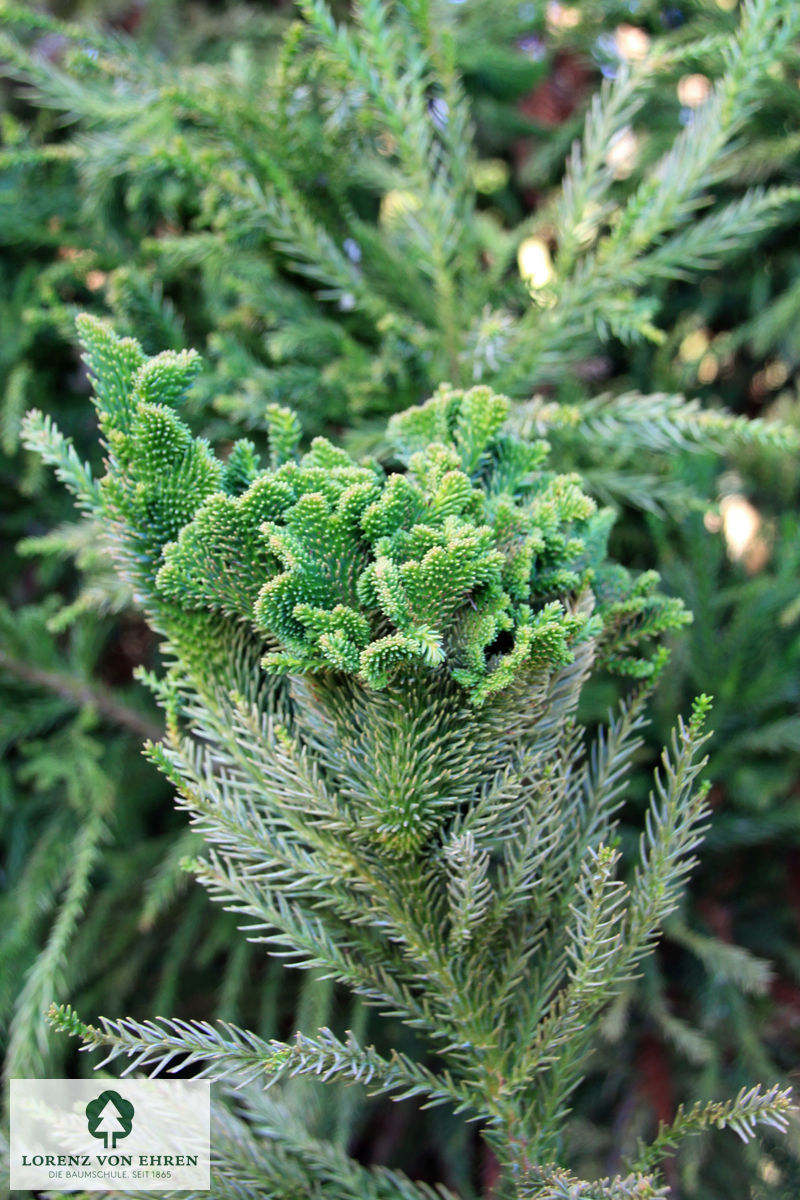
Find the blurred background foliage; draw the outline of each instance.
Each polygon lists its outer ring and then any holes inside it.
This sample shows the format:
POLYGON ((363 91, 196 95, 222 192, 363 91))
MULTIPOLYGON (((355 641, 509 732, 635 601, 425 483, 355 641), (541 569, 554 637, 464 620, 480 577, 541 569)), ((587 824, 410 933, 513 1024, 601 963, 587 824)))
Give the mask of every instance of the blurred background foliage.
MULTIPOLYGON (((206 361, 189 406, 194 428, 220 442, 243 431, 263 446, 267 401, 295 406, 309 436, 325 430, 357 449, 376 449, 376 418, 425 398, 440 380, 486 379, 535 404, 526 418, 540 427, 549 404, 589 406, 599 394, 656 396, 643 421, 654 429, 677 393, 742 416, 799 424, 800 273, 794 188, 800 184, 800 46, 788 45, 769 67, 707 190, 720 209, 755 187, 785 187, 780 221, 730 221, 718 239, 720 254, 649 278, 614 311, 607 294, 555 334, 537 360, 506 352, 534 286, 546 310, 565 164, 596 97, 653 55, 659 62, 602 136, 608 196, 623 205, 703 103, 721 66, 720 46, 740 18, 735 0, 610 4, 464 0, 431 9, 450 32, 437 67, 456 97, 465 88, 474 125, 456 128, 447 99, 426 100, 449 157, 421 201, 411 145, 401 170, 404 112, 376 137, 370 97, 307 46, 291 4, 147 0, 0 6, 0 463, 5 604, 0 611, 0 809, 4 842, 0 934, 0 1022, 7 1026, 7 1075, 88 1070, 39 1018, 51 1000, 70 1000, 89 1021, 99 1014, 227 1016, 271 1037, 306 1021, 360 1022, 328 987, 297 984, 235 933, 235 920, 185 884, 180 861, 197 849, 172 808, 168 786, 140 757, 142 738, 159 736, 158 715, 134 671, 156 665, 153 638, 107 567, 101 542, 18 438, 21 417, 32 404, 53 415, 84 457, 95 454, 94 417, 73 328, 79 310, 107 316, 150 351, 197 346, 206 361)), ((630 565, 659 568, 666 588, 686 600, 695 622, 677 641, 653 709, 651 747, 661 744, 675 716, 701 689, 715 695, 711 764, 715 819, 683 910, 649 971, 609 1013, 595 1074, 579 1095, 569 1137, 583 1172, 612 1172, 623 1150, 682 1100, 716 1098, 756 1079, 791 1078, 800 1041, 800 802, 800 627, 797 470, 793 456, 742 440, 724 455, 669 432, 659 461, 599 411, 596 442, 575 443, 567 424, 546 429, 565 466, 579 466, 600 498, 619 508, 614 550, 630 565)), ((421 1117, 411 1103, 367 1109, 346 1128, 357 1153, 459 1189, 464 1196, 491 1195, 492 1165, 455 1119, 421 1117)), ((717 1153, 714 1137, 692 1143, 669 1171, 675 1197, 789 1197, 798 1193, 800 1137, 717 1153)), ((616 695, 612 681, 594 686, 587 714, 600 717, 616 695)), ((653 752, 643 762, 633 813, 643 801, 653 752)), ((310 1106, 307 1117, 325 1129, 334 1116, 310 1106)))

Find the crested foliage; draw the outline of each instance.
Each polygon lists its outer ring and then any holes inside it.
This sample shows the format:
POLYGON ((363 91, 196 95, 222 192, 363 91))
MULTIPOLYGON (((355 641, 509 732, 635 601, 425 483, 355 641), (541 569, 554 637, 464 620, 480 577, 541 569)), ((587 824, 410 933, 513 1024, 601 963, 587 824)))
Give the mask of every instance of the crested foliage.
POLYGON ((185 613, 199 611, 203 629, 209 612, 245 621, 269 643, 278 643, 263 662, 274 673, 340 672, 373 690, 381 690, 406 669, 433 668, 461 685, 474 705, 532 672, 568 665, 579 642, 596 640, 609 664, 642 677, 652 672, 652 661, 635 653, 640 643, 688 619, 678 603, 655 594, 653 572, 635 579, 605 559, 612 512, 603 512, 581 491, 579 477, 545 470, 546 442, 527 442, 504 430, 510 402, 481 385, 463 393, 444 386, 427 404, 394 417, 387 432, 402 470, 386 471, 376 460, 357 463, 323 437, 315 439, 308 453, 298 454, 299 430, 288 410, 272 409, 271 467, 261 470, 251 442, 239 441, 223 464, 170 407, 187 391, 198 369, 197 356, 167 352, 147 361, 134 341, 119 338, 106 326, 84 315, 80 325, 95 386, 100 423, 110 454, 108 475, 97 485, 59 434, 35 411, 26 419, 26 443, 43 451, 85 506, 113 520, 114 540, 136 592, 185 613), (599 602, 591 618, 580 597, 591 587, 599 602))
MULTIPOLYGON (((299 457, 290 416, 277 413, 272 465, 259 469, 247 444, 223 462, 176 417, 173 407, 197 369, 194 359, 169 353, 145 361, 136 344, 85 318, 81 325, 108 455, 104 479, 77 487, 109 530, 114 555, 167 644, 173 665, 158 690, 167 712, 168 738, 151 750, 210 849, 191 868, 213 896, 244 916, 249 938, 263 941, 298 967, 315 969, 418 1032, 417 1052, 382 1051, 323 1027, 288 1042, 266 1042, 230 1024, 112 1021, 92 1029, 67 1010, 54 1013, 57 1025, 138 1065, 162 1070, 184 1055, 212 1078, 269 1083, 294 1074, 368 1085, 370 1092, 446 1105, 479 1122, 501 1168, 500 1195, 551 1197, 571 1181, 556 1159, 572 1094, 585 1075, 601 1012, 638 970, 679 898, 709 815, 700 757, 710 700, 700 696, 688 721, 679 720, 655 780, 635 865, 624 872, 614 831, 650 685, 641 683, 590 745, 575 712, 603 639, 610 662, 629 657, 642 638, 682 622, 680 611, 607 563, 607 521, 581 493, 577 481, 544 470, 545 447, 504 432, 508 403, 483 387, 464 392, 447 388, 391 425, 399 470, 356 462, 322 438, 299 457), (604 601, 603 573, 612 569, 616 598, 604 601), (223 564, 236 561, 234 581, 222 588, 223 564)), ((680 1118, 623 1177, 576 1185, 585 1196, 661 1195, 653 1169, 678 1136, 715 1121, 749 1132, 759 1121, 784 1125, 788 1096, 778 1088, 680 1118)), ((34 413, 24 434, 30 445, 68 453, 34 413)), ((363 1195, 339 1174, 333 1195, 363 1195)))

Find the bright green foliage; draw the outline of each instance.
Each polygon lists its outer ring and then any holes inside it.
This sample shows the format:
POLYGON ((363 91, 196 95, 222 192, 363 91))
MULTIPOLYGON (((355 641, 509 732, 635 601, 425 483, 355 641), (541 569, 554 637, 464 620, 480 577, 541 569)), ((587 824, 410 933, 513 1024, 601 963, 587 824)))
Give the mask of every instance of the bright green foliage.
MULTIPOLYGON (((34 90, 39 104, 80 124, 81 139, 9 146, 6 156, 16 194, 28 201, 38 171, 51 173, 69 192, 67 210, 84 280, 93 269, 109 277, 95 303, 153 346, 205 344, 212 367, 199 394, 222 420, 264 428, 263 395, 292 404, 312 432, 343 419, 352 424, 421 401, 444 377, 464 387, 481 381, 518 399, 545 383, 574 389, 574 364, 615 337, 629 343, 664 340, 659 315, 667 282, 714 268, 797 215, 797 186, 749 187, 734 149, 767 90, 786 105, 780 72, 794 61, 798 17, 790 0, 759 0, 743 5, 738 18, 718 13, 714 36, 702 38, 711 16, 704 12, 694 31, 655 39, 643 62, 615 61, 612 80, 547 148, 555 159, 533 183, 563 182, 527 220, 511 187, 485 192, 486 165, 475 142, 468 89, 510 92, 546 71, 514 50, 514 39, 547 33, 545 5, 523 14, 504 4, 495 28, 469 33, 486 22, 477 5, 355 4, 349 24, 339 23, 323 0, 303 0, 300 22, 234 40, 234 53, 171 68, 102 31, 64 27, 65 52, 58 62, 41 62, 28 42, 59 27, 41 15, 7 3, 0 47, 13 72, 34 90), (681 125, 677 103, 660 113, 655 97, 688 70, 704 70, 713 85, 705 104, 681 125), (548 279, 521 277, 514 259, 532 232, 554 249, 554 270, 548 279), (618 178, 610 148, 635 132, 640 143, 630 184, 618 178), (474 35, 487 60, 476 73, 474 35)), ((601 57, 603 13, 590 6, 572 37, 578 51, 601 57)), ((62 329, 65 304, 47 299, 62 329)))
MULTIPOLYGON (((578 642, 599 637, 605 662, 635 675, 647 675, 653 664, 635 653, 642 642, 687 619, 679 604, 654 594, 654 572, 632 582, 623 568, 604 563, 610 521, 580 489, 578 477, 544 471, 547 443, 526 443, 504 430, 510 402, 481 386, 465 392, 444 388, 424 406, 394 418, 388 434, 407 470, 389 474, 374 461, 358 464, 328 441, 317 437, 307 453, 260 472, 249 442, 234 450, 232 467, 223 466, 167 405, 181 396, 196 370, 196 358, 168 352, 146 361, 136 345, 86 316, 80 322, 90 370, 99 381, 97 404, 110 455, 108 474, 99 487, 99 509, 121 525, 117 540, 134 586, 194 611, 214 612, 248 620, 279 648, 266 656, 264 666, 277 673, 332 671, 354 676, 370 688, 381 689, 408 670, 437 667, 453 677, 476 704, 534 671, 567 665, 578 642), (594 586, 600 603, 593 619, 575 603, 587 586, 594 586), (237 496, 222 489, 228 478, 238 487, 251 476, 253 481, 237 496)), ((52 461, 71 454, 35 415, 28 420, 27 444, 47 446, 52 461)), ((289 415, 275 414, 274 462, 291 453, 296 434, 289 415)))
MULTIPOLYGON (((341 430, 426 398, 443 376, 465 389, 481 381, 520 399, 506 431, 548 439, 557 471, 580 470, 584 490, 600 503, 627 507, 614 539, 627 561, 653 564, 653 538, 629 506, 664 515, 713 494, 719 461, 701 477, 706 450, 734 451, 747 473, 777 469, 754 450, 791 440, 777 424, 748 420, 765 399, 762 366, 790 376, 798 361, 798 257, 792 234, 762 236, 797 218, 797 5, 779 0, 727 9, 691 0, 678 6, 578 4, 578 25, 555 28, 545 3, 359 4, 331 15, 315 3, 282 44, 287 10, 161 0, 145 7, 135 37, 102 34, 85 20, 61 33, 39 6, 2 4, 3 64, 37 94, 30 108, 12 84, 3 91, 0 442, 8 552, 3 563, 14 609, 3 623, 2 730, 8 729, 10 768, 0 779, 9 863, 2 1011, 10 1019, 20 980, 42 945, 41 968, 17 1000, 16 1063, 62 1053, 36 1024, 45 999, 70 995, 83 1011, 175 1011, 218 988, 219 1010, 264 1032, 252 1005, 278 985, 248 984, 247 948, 235 947, 223 970, 209 946, 231 943, 224 914, 211 926, 197 894, 162 921, 157 964, 135 922, 150 924, 185 884, 178 863, 195 846, 159 825, 153 781, 136 772, 135 694, 99 683, 108 663, 73 651, 98 639, 86 620, 54 640, 79 614, 119 614, 110 645, 135 631, 130 585, 111 571, 105 518, 63 526, 63 499, 37 456, 18 453, 21 416, 32 402, 53 416, 78 449, 44 431, 37 443, 96 511, 98 486, 83 467, 94 435, 73 350, 76 308, 109 315, 149 350, 203 346, 207 362, 186 403, 192 427, 220 444, 245 429, 254 439, 227 452, 202 510, 232 523, 230 552, 202 560, 191 581, 199 607, 150 612, 198 687, 214 692, 242 651, 247 665, 230 686, 244 695, 264 650, 285 656, 262 627, 253 646, 245 627, 265 578, 284 570, 260 538, 249 561, 230 501, 246 493, 262 468, 295 460, 298 419, 266 398, 294 405, 306 431, 334 432, 353 453, 376 449, 376 429, 341 430), (576 59, 591 73, 574 90, 575 109, 554 127, 516 102, 576 59), (93 860, 88 845, 100 828, 71 798, 96 761, 119 821, 93 860), (13 560, 10 546, 23 533, 29 553, 72 558, 88 577, 67 607, 16 607, 56 586, 75 594, 69 567, 13 560), (518 245, 532 233, 550 249, 556 270, 545 287, 526 287, 514 263, 518 245), (715 85, 704 108, 682 109, 677 87, 686 72, 703 72, 715 85), (650 34, 650 55, 631 65, 616 34, 620 20, 650 34), (635 144, 631 175, 620 179, 610 149, 635 144), (73 877, 54 850, 56 831, 75 848, 73 877), (703 334, 709 352, 689 361, 682 340, 703 334), (135 973, 159 990, 147 999, 135 973)), ((714 550, 698 516, 698 533, 675 571, 660 539, 661 575, 695 612, 695 624, 661 687, 655 746, 698 690, 717 696, 711 770, 717 806, 705 870, 670 936, 670 949, 614 1005, 599 1087, 577 1105, 594 1119, 586 1153, 604 1174, 602 1135, 628 1143, 648 1118, 644 1098, 632 1117, 628 1098, 642 1079, 644 1043, 655 1034, 666 1048, 677 1094, 705 1101, 791 1070, 796 1054, 786 1030, 798 971, 789 883, 797 828, 797 665, 794 556, 746 581, 730 575, 721 538, 714 550), (734 938, 775 962, 775 1000, 765 999, 766 963, 713 936, 705 915, 722 894, 734 938)), ((312 1195, 330 1143, 310 1137, 308 1093, 286 1120, 283 1097, 251 1119, 289 1134, 276 1144, 223 1117, 232 1174, 216 1190, 235 1197, 244 1162, 264 1193, 312 1195)), ((682 1150, 680 1194, 729 1199, 750 1173, 766 1196, 792 1190, 790 1174, 768 1186, 761 1159, 704 1136, 682 1150)), ((650 669, 610 610, 634 633, 661 619, 663 600, 635 596, 609 563, 591 582, 619 670, 650 669)), ((141 600, 180 495, 140 476, 130 518, 158 517, 128 540, 127 572, 141 600)), ((467 945, 487 899, 486 852, 467 834, 445 852, 465 865, 450 881, 454 944, 467 945)), ((361 785, 370 828, 398 845, 406 800, 396 782, 402 739, 390 720, 370 747, 392 816, 361 785)), ((338 1159, 333 1194, 404 1195, 405 1183, 377 1179, 338 1159)), ((492 682, 511 691, 521 669, 503 633, 491 669, 492 682)), ((339 627, 303 626, 303 646, 336 653, 339 627)), ((85 0, 71 9, 108 19, 123 7, 85 0)), ((584 697, 591 713, 611 702, 606 679, 584 697)), ((604 559, 604 526, 597 513, 588 561, 604 559)), ((362 753, 363 720, 346 725, 353 761, 362 753)), ((407 803, 432 829, 423 787, 407 803)), ((644 806, 648 762, 641 763, 632 791, 644 806)), ((547 1185, 560 1195, 579 1184, 564 1171, 547 1185)), ((177 723, 182 702, 162 687, 170 722, 177 723)), ((456 665, 481 683, 480 637, 476 667, 456 665)), ((425 1138, 437 1151, 444 1141, 432 1123, 425 1138)))
POLYGON ((603 503, 632 505, 663 517, 666 511, 681 514, 696 506, 699 483, 708 470, 695 465, 690 477, 678 466, 690 456, 721 454, 728 448, 742 456, 748 448, 761 452, 767 464, 798 450, 800 443, 796 429, 780 422, 736 417, 723 411, 703 409, 697 401, 687 402, 683 396, 658 393, 647 395, 626 392, 619 395, 601 395, 576 404, 561 404, 538 397, 515 408, 514 425, 518 432, 527 437, 546 437, 558 459, 577 466, 589 492, 603 503))
MULTIPOLYGON (((443 1103, 480 1121, 503 1171, 497 1196, 553 1198, 568 1185, 578 1195, 610 1198, 664 1194, 652 1168, 681 1132, 728 1124, 749 1136, 757 1123, 785 1127, 788 1095, 777 1088, 681 1117, 624 1176, 584 1184, 555 1166, 571 1096, 585 1075, 601 1012, 635 975, 678 901, 708 818, 707 787, 698 782, 709 700, 700 696, 687 723, 679 720, 656 776, 635 865, 626 874, 616 845, 617 816, 645 716, 646 686, 633 693, 590 746, 575 713, 604 633, 610 658, 678 618, 673 608, 643 609, 652 580, 622 589, 618 571, 610 578, 623 597, 591 617, 591 582, 603 579, 608 522, 570 479, 543 471, 544 447, 504 432, 507 403, 486 389, 442 389, 429 403, 394 420, 391 433, 406 472, 387 473, 318 439, 307 454, 260 473, 236 499, 221 491, 222 467, 152 391, 142 398, 143 377, 176 391, 171 356, 141 364, 134 378, 123 377, 129 346, 84 321, 83 338, 110 348, 97 403, 112 449, 96 512, 112 531, 117 561, 142 591, 152 622, 168 636, 174 664, 159 691, 168 713, 168 736, 151 750, 211 851, 192 868, 211 894, 247 918, 250 937, 269 943, 300 967, 315 969, 416 1030, 426 1051, 384 1053, 322 1027, 288 1042, 266 1042, 230 1024, 122 1020, 94 1030, 67 1011, 54 1015, 58 1025, 141 1066, 166 1067, 185 1052, 213 1078, 272 1082, 287 1073, 369 1084, 371 1091, 443 1103), (221 589, 226 555, 240 555, 240 578, 221 589), (249 572, 267 575, 248 621, 249 572), (170 477, 180 473, 195 485, 176 498, 170 477), (181 533, 155 557, 155 545, 182 522, 181 533), (511 650, 492 649, 497 632, 513 636, 511 650), (278 646, 264 660, 264 625, 278 646), (390 637, 402 653, 380 655, 390 637)), ((341 1159, 313 1172, 323 1192, 354 1199, 379 1188, 380 1173, 356 1174, 341 1159)), ((27 436, 33 445, 43 439, 42 423, 32 418, 27 436)), ((405 1180, 399 1194, 426 1195, 405 1180)))

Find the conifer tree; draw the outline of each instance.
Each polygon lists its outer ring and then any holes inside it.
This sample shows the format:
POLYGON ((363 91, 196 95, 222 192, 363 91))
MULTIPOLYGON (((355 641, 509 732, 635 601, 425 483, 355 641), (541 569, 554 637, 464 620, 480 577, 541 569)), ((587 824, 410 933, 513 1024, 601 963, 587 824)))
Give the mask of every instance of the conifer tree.
MULTIPOLYGON (((285 44, 285 75, 271 69, 276 27, 251 17, 247 47, 238 35, 234 54, 148 56, 140 39, 102 35, 86 24, 63 31, 31 8, 3 5, 4 54, 57 119, 31 122, 32 142, 15 116, 4 120, 3 238, 8 238, 2 350, 7 382, 3 449, 16 447, 21 413, 34 399, 88 445, 83 400, 65 386, 74 304, 113 312, 119 329, 135 331, 150 350, 201 344, 211 360, 190 394, 190 419, 204 433, 226 439, 245 427, 262 452, 272 431, 263 398, 290 401, 307 430, 374 421, 359 443, 374 448, 384 426, 372 414, 420 401, 445 377, 467 388, 480 379, 526 400, 533 383, 548 393, 514 410, 516 432, 549 439, 559 471, 580 467, 586 490, 598 500, 661 512, 697 494, 699 451, 790 440, 784 432, 709 411, 718 395, 702 387, 703 407, 682 400, 687 379, 670 368, 691 317, 674 311, 687 286, 658 265, 685 266, 686 238, 707 281, 691 303, 716 325, 714 298, 744 290, 755 322, 711 343, 724 363, 722 343, 756 345, 760 356, 791 333, 795 289, 779 290, 794 269, 792 246, 769 276, 774 301, 763 313, 763 281, 739 267, 735 254, 796 212, 794 187, 747 191, 753 185, 793 182, 791 124, 796 108, 794 14, 791 4, 759 3, 735 13, 685 6, 682 28, 663 33, 658 13, 640 10, 635 20, 653 34, 648 62, 627 64, 609 28, 630 12, 583 4, 577 28, 546 29, 544 12, 533 17, 547 56, 538 64, 508 51, 523 10, 514 3, 487 26, 479 4, 427 11, 415 5, 365 7, 338 26, 316 5, 285 44), (486 193, 486 170, 471 148, 453 161, 447 135, 478 120, 482 149, 520 117, 496 104, 499 83, 544 69, 554 48, 585 53, 612 78, 592 102, 581 151, 571 158, 565 187, 546 194, 535 215, 524 217, 517 195, 486 193), (424 174, 399 154, 384 106, 362 103, 365 64, 385 95, 410 95, 420 144, 432 149, 424 174), (661 230, 617 260, 613 232, 636 216, 632 196, 658 217, 660 169, 676 182, 661 230), (529 235, 555 259, 555 275, 529 295, 514 259, 529 235), (716 85, 707 109, 680 112, 665 96, 686 71, 701 71, 716 85), (620 375, 603 398, 585 377, 587 354, 609 345, 620 375), (353 310, 348 287, 307 274, 310 260, 328 269, 330 244, 363 289, 353 310), (641 154, 627 180, 618 178, 605 150, 636 134, 641 154), (265 199, 285 198, 284 226, 264 228, 265 199), (716 140, 703 135, 722 106, 730 119, 716 140), (444 249, 445 268, 429 254, 430 239, 444 249), (41 40, 61 48, 43 61, 41 40), (731 256, 736 267, 726 275, 716 268, 731 256), (459 315, 446 321, 448 293, 459 315), (680 467, 688 448, 696 466, 680 467)), ((131 588, 110 570, 100 528, 85 522, 28 542, 28 551, 75 555, 89 577, 75 605, 56 615, 47 605, 20 610, 32 573, 19 577, 2 624, 4 706, 16 716, 8 735, 22 751, 2 786, 25 801, 14 806, 9 859, 21 899, 40 897, 19 924, 13 894, 6 903, 3 992, 6 1011, 35 950, 35 924, 58 912, 43 954, 17 1001, 12 1061, 33 1063, 52 1053, 38 1018, 43 1002, 90 975, 96 942, 108 949, 107 968, 81 1008, 124 1012, 132 973, 144 954, 142 934, 181 885, 178 863, 197 846, 193 835, 151 837, 145 804, 159 801, 150 781, 131 766, 137 736, 157 719, 140 693, 98 685, 99 614, 129 612, 131 588), (88 879, 106 881, 88 920, 79 925, 88 879), (53 847, 65 835, 75 847, 71 874, 53 847), (110 937, 109 905, 135 914, 110 937), (111 846, 103 819, 112 808, 119 823, 111 846), (150 874, 144 906, 135 889, 150 874)), ((767 619, 784 669, 779 687, 764 679, 763 696, 784 700, 777 719, 792 720, 794 646, 781 584, 770 595, 763 576, 747 619, 743 595, 731 636, 746 661, 762 652, 754 631, 767 619)), ((156 946, 162 983, 152 1011, 176 1011, 176 980, 186 976, 203 910, 195 903, 156 946)), ((649 1020, 694 1055, 710 1026, 702 1012, 682 1029, 651 960, 645 962, 649 1020)), ((751 839, 797 828, 789 783, 782 811, 722 812, 718 835, 751 839)), ((580 106, 525 166, 525 184, 557 185, 570 140, 583 132, 580 106)), ((63 515, 40 467, 29 458, 20 494, 37 494, 35 519, 27 508, 25 532, 47 529, 63 515)), ((736 652, 712 677, 734 732, 757 719, 734 708, 736 652)), ((231 1006, 254 959, 243 946, 224 973, 222 1013, 255 1024, 231 1006)), ((754 808, 751 756, 764 750, 722 730, 718 745, 748 759, 734 791, 754 808)), ((796 776, 791 724, 763 733, 781 748, 781 778, 796 776)), ((757 1020, 740 1018, 734 1034, 759 1054, 757 1020)), ((729 1085, 707 1071, 689 1094, 718 1095, 729 1085)), ((207 956, 230 939, 230 924, 216 924, 201 949, 207 956)), ((291 651, 313 656, 325 632, 305 630, 291 651)), ((396 629, 403 653, 429 644, 409 627, 396 629)), ((715 981, 720 976, 720 943, 712 939, 703 960, 715 981)), ((790 961, 793 948, 777 933, 771 956, 790 961)), ((736 992, 748 968, 734 954, 729 962, 736 992)), ((674 720, 674 692, 666 692, 660 725, 674 720)), ((772 1065, 748 1068, 753 1078, 774 1078, 772 1065)), ((728 777, 724 753, 714 764, 714 778, 728 777)), ((727 401, 741 409, 741 394, 728 385, 727 401)), ((714 1032, 716 1062, 727 1044, 714 1032)), ((652 562, 650 542, 635 556, 652 562)), ((765 974, 749 964, 759 990, 765 974)))
MULTIPOLYGON (((615 840, 616 823, 649 692, 664 660, 652 639, 685 621, 681 606, 657 593, 653 573, 635 578, 607 558, 608 517, 581 491, 579 479, 547 470, 545 444, 522 440, 507 429, 509 402, 486 387, 440 389, 430 401, 393 418, 388 431, 398 469, 354 459, 321 437, 301 456, 297 421, 287 409, 271 409, 270 466, 258 463, 251 442, 238 441, 223 462, 173 411, 199 369, 195 356, 168 352, 147 360, 137 343, 85 317, 80 321, 107 457, 107 474, 96 481, 39 413, 27 418, 26 441, 53 463, 82 506, 103 522, 114 557, 162 637, 172 666, 163 680, 151 680, 167 713, 168 741, 150 749, 209 848, 191 867, 212 895, 246 918, 248 931, 302 968, 316 968, 419 1033, 418 1053, 382 1052, 326 1029, 270 1044, 230 1024, 104 1019, 102 1030, 85 1025, 71 1010, 54 1010, 56 1025, 141 1067, 166 1069, 178 1058, 218 1080, 271 1082, 287 1074, 366 1083, 373 1092, 447 1104, 479 1121, 503 1171, 496 1196, 663 1197, 657 1166, 685 1135, 710 1126, 731 1127, 747 1140, 761 1123, 785 1128, 789 1094, 773 1086, 679 1113, 618 1177, 581 1183, 560 1159, 564 1118, 592 1047, 599 1015, 645 960, 679 897, 709 816, 700 754, 710 700, 699 696, 687 721, 679 720, 655 780, 636 864, 625 878, 615 840), (598 662, 640 681, 590 747, 575 713, 581 691, 598 662)), ((382 1194, 380 1177, 322 1149, 306 1166, 323 1195, 382 1194)), ((241 1175, 222 1151, 221 1175, 252 1196, 285 1194, 241 1175)), ((289 1156, 301 1154, 290 1126, 275 1133, 289 1156)), ((404 1179, 397 1194, 427 1194, 404 1179)))

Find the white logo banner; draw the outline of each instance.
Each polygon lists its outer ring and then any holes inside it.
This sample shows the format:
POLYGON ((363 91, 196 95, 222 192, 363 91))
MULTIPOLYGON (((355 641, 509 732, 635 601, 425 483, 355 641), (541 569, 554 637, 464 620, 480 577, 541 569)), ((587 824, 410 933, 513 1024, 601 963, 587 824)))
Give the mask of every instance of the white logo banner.
POLYGON ((10 1183, 12 1190, 95 1191, 169 1191, 179 1189, 208 1190, 210 1186, 210 1086, 208 1081, 103 1079, 91 1080, 57 1079, 17 1079, 11 1081, 10 1108, 10 1183))

